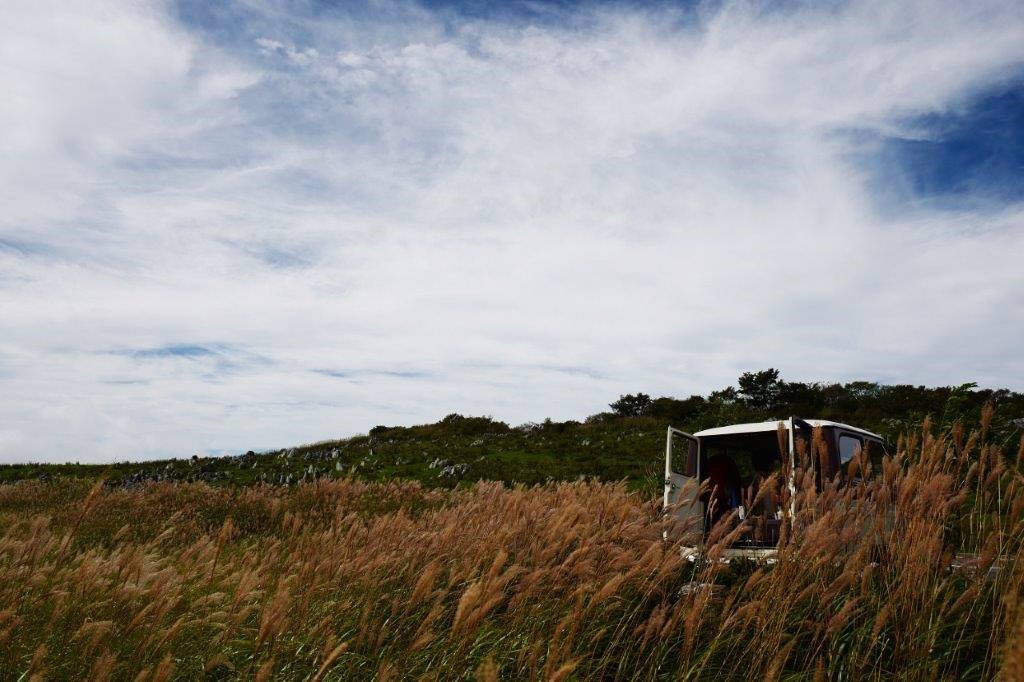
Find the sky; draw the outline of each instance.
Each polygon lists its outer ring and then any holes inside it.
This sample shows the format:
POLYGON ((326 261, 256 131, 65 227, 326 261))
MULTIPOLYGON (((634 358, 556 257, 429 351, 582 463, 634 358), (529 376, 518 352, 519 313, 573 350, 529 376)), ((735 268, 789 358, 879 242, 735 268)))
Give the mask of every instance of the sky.
POLYGON ((432 422, 452 412, 523 422, 586 417, 626 392, 687 397, 733 384, 741 372, 776 366, 790 380, 1024 387, 1024 3, 1003 1, 623 3, 519 2, 158 2, 13 0, 0 10, 0 460, 105 462, 260 450, 364 433, 373 426, 432 422))

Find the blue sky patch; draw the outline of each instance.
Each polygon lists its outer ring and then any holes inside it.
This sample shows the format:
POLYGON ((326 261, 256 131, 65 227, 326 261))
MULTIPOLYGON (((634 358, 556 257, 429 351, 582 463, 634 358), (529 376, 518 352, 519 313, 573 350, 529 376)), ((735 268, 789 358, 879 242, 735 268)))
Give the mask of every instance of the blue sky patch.
POLYGON ((51 247, 42 244, 11 239, 0 238, 0 252, 6 252, 21 256, 30 256, 48 253, 52 251, 51 247))
POLYGON ((343 371, 327 369, 312 369, 313 372, 321 375, 339 379, 349 379, 353 378, 352 373, 343 371))
POLYGON ((1024 200, 1024 83, 1018 81, 1012 87, 984 94, 960 109, 923 116, 912 120, 909 127, 922 133, 920 138, 887 138, 883 140, 875 163, 877 189, 897 200, 953 200, 962 199, 1009 202, 1024 200))
POLYGON ((366 376, 406 378, 421 378, 431 376, 426 372, 411 370, 380 370, 376 369, 360 370, 336 370, 319 368, 311 370, 315 373, 334 378, 345 379, 355 379, 366 376))
POLYGON ((197 358, 217 356, 220 352, 204 346, 189 344, 173 344, 154 348, 150 348, 131 351, 128 353, 133 357, 142 359, 161 358, 187 358, 192 359, 197 358))

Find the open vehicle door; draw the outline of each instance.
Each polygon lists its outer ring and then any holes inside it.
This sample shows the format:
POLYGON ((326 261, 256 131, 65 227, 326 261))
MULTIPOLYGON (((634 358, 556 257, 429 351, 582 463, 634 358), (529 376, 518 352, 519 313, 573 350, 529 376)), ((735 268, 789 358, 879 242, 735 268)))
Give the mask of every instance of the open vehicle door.
POLYGON ((687 531, 694 531, 698 534, 703 533, 705 512, 703 503, 700 498, 700 444, 698 439, 692 435, 671 427, 667 429, 666 450, 664 504, 666 511, 671 511, 687 531))

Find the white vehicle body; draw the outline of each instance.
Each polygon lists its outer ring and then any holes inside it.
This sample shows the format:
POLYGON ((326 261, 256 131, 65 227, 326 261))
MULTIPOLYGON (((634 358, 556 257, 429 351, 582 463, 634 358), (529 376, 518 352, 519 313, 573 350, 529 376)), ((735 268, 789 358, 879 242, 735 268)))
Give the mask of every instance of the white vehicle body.
POLYGON ((686 525, 694 535, 695 543, 686 552, 694 558, 698 556, 709 522, 721 514, 736 510, 741 518, 756 518, 760 530, 758 536, 748 538, 727 550, 725 558, 771 559, 775 553, 779 526, 792 517, 795 492, 796 444, 798 438, 809 440, 814 429, 820 428, 827 450, 819 465, 818 480, 838 475, 859 450, 870 444, 882 447, 883 437, 864 429, 828 420, 807 420, 791 417, 785 420, 730 425, 708 429, 691 434, 669 426, 666 439, 664 507, 686 525), (750 490, 758 487, 759 478, 772 469, 790 472, 784 484, 789 488, 790 509, 769 508, 769 501, 759 501, 757 510, 745 509, 742 502, 750 503, 750 490), (723 490, 746 488, 748 497, 723 495, 723 490), (744 481, 741 462, 745 464, 748 471, 744 481))

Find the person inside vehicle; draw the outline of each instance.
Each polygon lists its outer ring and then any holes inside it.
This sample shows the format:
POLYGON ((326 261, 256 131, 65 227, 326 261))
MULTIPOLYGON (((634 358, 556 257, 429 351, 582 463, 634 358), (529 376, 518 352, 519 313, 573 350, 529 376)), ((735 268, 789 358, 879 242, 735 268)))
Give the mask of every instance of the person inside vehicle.
POLYGON ((707 507, 709 520, 712 524, 724 515, 739 506, 741 502, 740 489, 740 477, 736 466, 732 459, 719 452, 708 459, 708 477, 709 485, 707 507))

